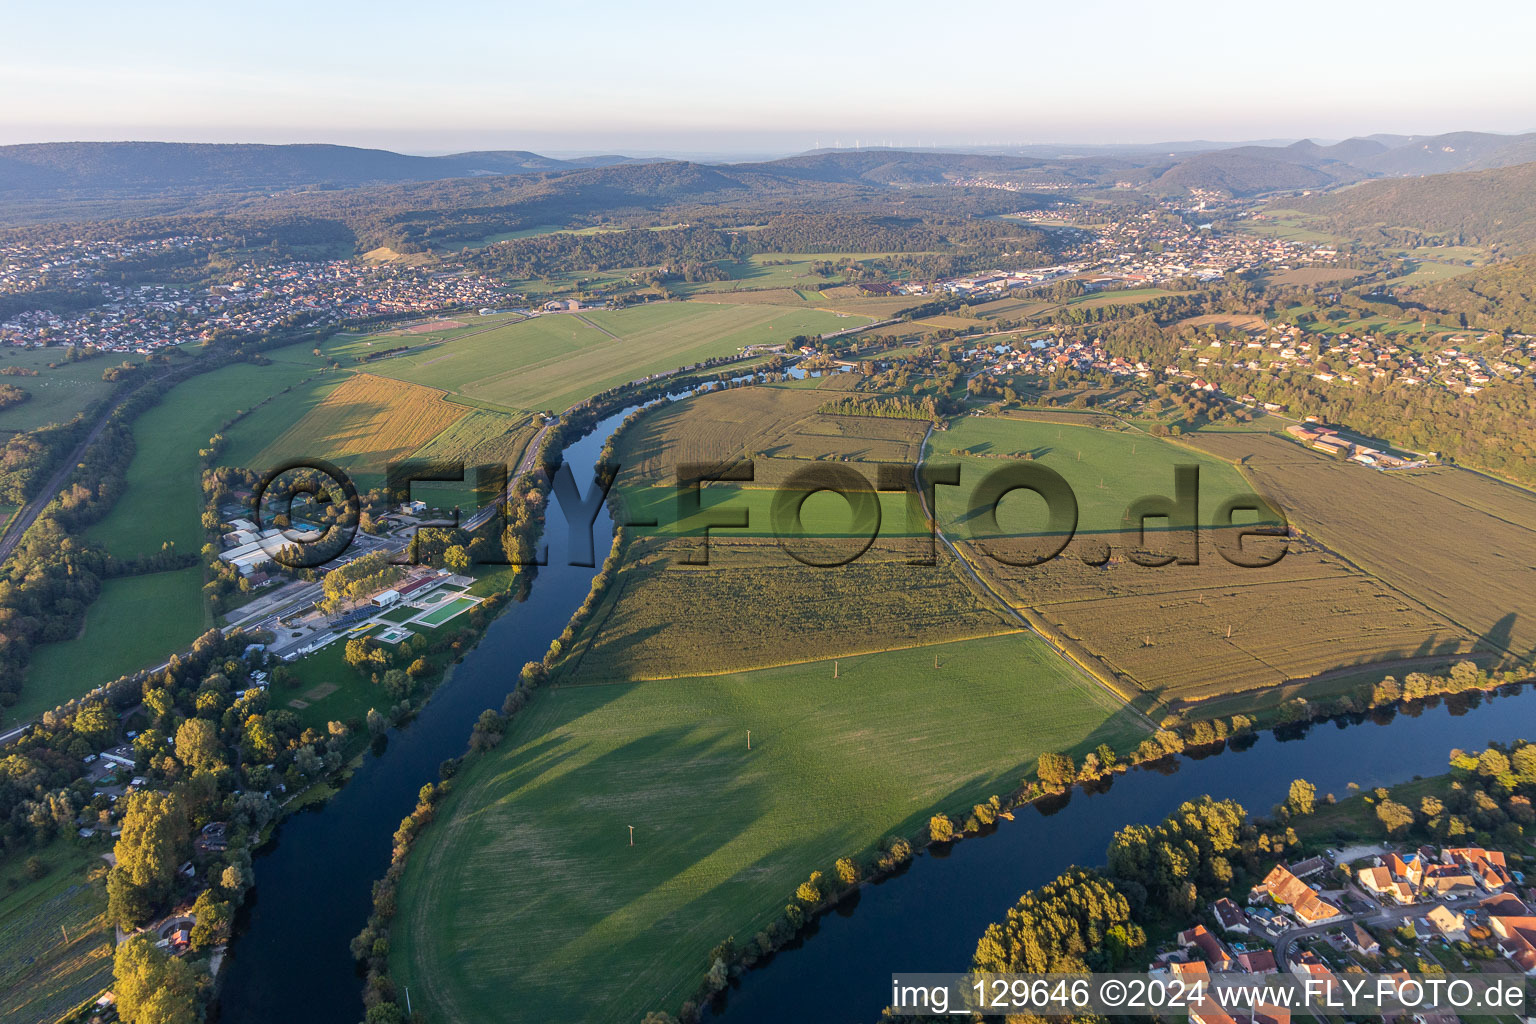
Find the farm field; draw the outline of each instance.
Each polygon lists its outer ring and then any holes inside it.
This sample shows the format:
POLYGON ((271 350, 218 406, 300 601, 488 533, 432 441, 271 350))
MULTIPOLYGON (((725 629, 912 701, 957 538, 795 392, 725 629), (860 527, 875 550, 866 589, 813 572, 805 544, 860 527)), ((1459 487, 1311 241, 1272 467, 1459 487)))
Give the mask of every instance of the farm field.
MULTIPOLYGON (((1383 580, 1330 551, 1293 537, 1287 555, 1272 567, 1240 568, 1221 558, 1210 516, 1224 496, 1253 489, 1230 464, 1205 457, 1190 449, 1133 433, 971 417, 931 440, 940 452, 954 444, 1005 454, 1026 450, 1044 432, 1066 452, 1045 451, 1040 460, 1065 476, 1079 498, 1083 537, 1057 559, 1035 567, 1012 567, 991 559, 965 538, 963 495, 939 489, 940 520, 975 568, 1074 657, 1127 688, 1151 694, 1174 711, 1227 693, 1253 693, 1284 683, 1359 666, 1406 660, 1440 663, 1473 651, 1478 637, 1434 605, 1383 580), (1133 564, 1122 554, 1135 538, 1120 536, 1122 509, 1138 494, 1172 493, 1172 464, 1201 459, 1201 563, 1150 568, 1133 564), (1116 555, 1103 567, 1089 567, 1072 555, 1079 545, 1107 541, 1116 555), (1118 481, 1114 501, 1082 477, 1118 481)), ((1229 458, 1235 445, 1287 444, 1265 434, 1226 434, 1217 457, 1229 458)), ((1041 521, 1043 504, 1032 519, 1009 523, 1006 500, 999 514, 1000 528, 1022 530, 1041 521)), ((1271 495, 1288 514, 1292 505, 1271 495)), ((1243 544, 1260 546, 1273 542, 1257 539, 1243 544)), ((961 481, 974 461, 966 458, 961 481)))
POLYGON ((1139 729, 1098 687, 1065 673, 1061 662, 1029 634, 1015 634, 840 660, 837 680, 827 661, 709 678, 547 689, 516 719, 500 747, 466 767, 409 858, 392 938, 392 975, 435 1020, 459 1024, 490 1019, 509 1003, 531 1018, 629 1022, 656 1008, 673 1011, 700 981, 709 949, 730 934, 743 943, 777 915, 796 884, 837 857, 867 854, 885 834, 915 835, 935 807, 955 812, 1017 787, 1041 750, 1085 752, 1103 741, 1122 748, 1140 739, 1139 729), (628 824, 635 824, 635 847, 627 847, 628 824))
MULTIPOLYGON (((869 322, 867 318, 810 309, 668 301, 623 309, 547 315, 466 337, 461 340, 368 364, 368 372, 447 391, 475 403, 484 403, 501 410, 562 410, 604 389, 714 357, 736 355, 745 345, 787 342, 797 334, 821 334, 869 322)), ((359 350, 360 339, 326 350, 342 358, 359 350)))
POLYGON ((1242 463, 1245 472, 1278 501, 1297 525, 1372 574, 1478 636, 1489 647, 1526 659, 1536 650, 1536 495, 1465 471, 1439 470, 1432 473, 1383 473, 1325 458, 1280 438, 1255 436, 1242 463))
POLYGON ((844 276, 840 271, 824 277, 814 272, 812 268, 816 263, 829 263, 838 268, 845 267, 849 264, 877 260, 891 254, 871 253, 760 253, 749 256, 745 263, 728 260, 716 263, 731 276, 727 280, 680 285, 676 289, 692 296, 731 291, 742 288, 787 288, 800 290, 809 299, 816 299, 817 293, 844 285, 844 276))
MULTIPOLYGON (((770 510, 779 485, 796 473, 809 470, 831 470, 824 462, 854 463, 841 468, 864 479, 872 490, 876 484, 875 462, 911 463, 916 461, 928 421, 826 414, 817 410, 837 397, 819 389, 772 385, 711 392, 653 409, 623 437, 614 455, 622 470, 615 490, 629 520, 656 519, 657 529, 636 528, 644 536, 689 534, 698 520, 679 521, 676 474, 678 464, 724 465, 746 458, 753 459, 755 478, 750 484, 708 483, 699 488, 703 510, 726 504, 748 509, 748 528, 721 530, 719 538, 772 536, 770 510)), ((808 535, 847 536, 854 523, 847 501, 826 491, 809 497, 801 508, 801 520, 808 535)), ((909 535, 905 499, 899 491, 880 494, 882 537, 909 535)))
POLYGON ((1239 222, 1240 229, 1258 234, 1300 242, 1315 243, 1340 242, 1342 238, 1320 230, 1323 218, 1295 210, 1285 209, 1272 209, 1264 212, 1264 221, 1252 219, 1239 222))
MULTIPOLYGON (((1144 496, 1173 496, 1175 466, 1194 463, 1200 468, 1200 511, 1206 524, 1224 499, 1252 490, 1231 466, 1217 459, 1203 456, 1138 432, 1005 417, 969 416, 956 420, 949 430, 932 434, 929 457, 935 465, 961 462, 961 485, 938 488, 938 512, 945 527, 962 526, 959 535, 967 535, 975 511, 969 504, 976 483, 993 471, 1032 455, 1033 462, 1058 472, 1072 488, 1079 506, 1079 534, 1119 534, 1125 525, 1125 512, 1132 502, 1144 496)), ((1000 528, 1006 533, 1032 531, 1043 520, 1044 502, 1022 492, 1004 499, 998 514, 1000 528)))
POLYGON ((8 710, 8 718, 23 719, 54 707, 120 675, 157 664, 201 635, 212 625, 200 592, 203 581, 201 565, 174 571, 104 580, 99 598, 88 608, 82 633, 72 639, 35 648, 18 704, 8 710))
POLYGON ((11 1024, 52 1024, 80 1003, 111 986, 114 933, 106 918, 107 900, 104 885, 87 881, 86 870, 95 865, 105 866, 96 851, 79 848, 67 841, 58 840, 36 853, 49 869, 44 877, 33 882, 23 874, 23 857, 12 857, 2 874, 7 884, 0 898, 0 1018, 11 1024))
POLYGON ((1346 281, 1360 276, 1362 271, 1358 269, 1324 266, 1315 267, 1298 267, 1266 272, 1263 279, 1272 286, 1306 286, 1346 281))
POLYGON ((316 454, 334 460, 357 472, 382 475, 390 461, 405 457, 455 424, 467 411, 446 401, 442 392, 369 373, 357 373, 329 389, 322 400, 256 456, 256 465, 274 465, 286 459, 316 454))
POLYGON ((910 565, 878 547, 847 565, 830 568, 802 565, 773 544, 712 541, 708 566, 684 566, 679 545, 644 543, 633 545, 608 596, 572 650, 570 675, 583 683, 719 673, 999 633, 1015 628, 995 605, 975 590, 949 555, 941 550, 934 566, 910 565))

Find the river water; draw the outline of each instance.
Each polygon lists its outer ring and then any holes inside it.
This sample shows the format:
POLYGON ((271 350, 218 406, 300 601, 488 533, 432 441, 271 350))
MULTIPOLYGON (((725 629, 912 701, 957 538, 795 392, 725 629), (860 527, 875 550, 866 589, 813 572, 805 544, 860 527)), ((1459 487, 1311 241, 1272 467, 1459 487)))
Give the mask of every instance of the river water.
MULTIPOLYGON (((732 986, 714 1013, 730 1024, 779 1024, 784 1021, 869 1021, 878 1017, 892 972, 964 970, 984 926, 1000 918, 1023 891, 1047 881, 1071 864, 1100 864, 1112 833, 1125 823, 1159 821, 1184 800, 1204 793, 1234 798, 1258 813, 1283 800, 1292 778, 1307 777, 1323 792, 1342 794, 1351 780, 1366 788, 1444 771, 1448 750, 1536 734, 1536 701, 1526 692, 1386 713, 1356 723, 1328 722, 1284 737, 1266 733, 1240 748, 1131 772, 1097 795, 1076 794, 1049 812, 1027 807, 991 834, 918 856, 906 871, 862 892, 816 924, 806 942, 785 950, 732 986)), ((508 607, 413 721, 388 733, 384 751, 367 755, 346 786, 324 805, 289 817, 254 860, 256 882, 225 968, 219 1015, 223 1024, 355 1024, 361 1018, 360 983, 348 946, 369 915, 371 883, 386 871, 394 829, 413 807, 420 785, 436 779, 441 760, 464 753, 472 723, 485 708, 499 708, 525 662, 539 659, 585 598, 597 569, 567 565, 564 518, 552 507, 547 518, 548 564, 537 571, 528 600, 508 607)), ((625 408, 562 453, 583 481, 606 439, 631 410, 625 408)), ((612 524, 605 507, 593 527, 599 564, 611 544, 612 524)))
MULTIPOLYGON (((597 569, 567 565, 565 523, 554 501, 547 515, 548 565, 538 568, 528 600, 509 605, 412 722, 390 731, 383 753, 367 755, 348 783, 327 804, 289 817, 254 861, 256 884, 226 965, 220 1003, 223 1024, 354 1024, 362 1018, 361 985, 348 946, 371 910, 371 883, 386 872, 394 830, 415 805, 420 786, 437 779, 440 762, 465 752, 473 722, 485 708, 499 709, 525 662, 540 659, 586 597, 597 569)), ((563 453, 585 492, 602 444, 630 411, 626 409, 600 422, 590 434, 566 447, 563 453)), ((605 506, 593 527, 598 564, 611 546, 612 524, 605 506)))
POLYGON ((1249 738, 1252 746, 1193 756, 1119 776, 1107 791, 1091 794, 1076 790, 1062 806, 1020 809, 1014 821, 1000 821, 995 834, 963 840, 946 850, 919 855, 905 872, 862 890, 853 905, 822 916, 804 942, 780 952, 729 989, 713 1014, 727 1024, 777 1024, 790 1020, 829 1022, 875 1021, 887 1004, 893 972, 964 972, 987 924, 1000 919, 1024 891, 1050 881, 1070 865, 1102 865, 1113 833, 1125 824, 1159 822, 1186 800, 1205 794, 1237 800, 1252 813, 1265 813, 1285 799, 1291 780, 1303 776, 1325 793, 1345 797, 1350 781, 1366 789, 1445 772, 1450 748, 1482 748, 1489 741, 1536 736, 1536 693, 1528 688, 1491 696, 1462 695, 1443 703, 1249 738))

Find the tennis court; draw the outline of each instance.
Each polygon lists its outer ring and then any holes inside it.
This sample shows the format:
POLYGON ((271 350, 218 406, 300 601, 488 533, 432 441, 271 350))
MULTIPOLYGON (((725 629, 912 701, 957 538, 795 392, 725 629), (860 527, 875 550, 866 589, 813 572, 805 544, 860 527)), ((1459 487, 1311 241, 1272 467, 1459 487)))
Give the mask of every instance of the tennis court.
POLYGON ((476 606, 479 602, 473 598, 461 597, 454 598, 451 602, 446 602, 418 617, 414 621, 419 624, 434 627, 440 626, 460 614, 476 606))

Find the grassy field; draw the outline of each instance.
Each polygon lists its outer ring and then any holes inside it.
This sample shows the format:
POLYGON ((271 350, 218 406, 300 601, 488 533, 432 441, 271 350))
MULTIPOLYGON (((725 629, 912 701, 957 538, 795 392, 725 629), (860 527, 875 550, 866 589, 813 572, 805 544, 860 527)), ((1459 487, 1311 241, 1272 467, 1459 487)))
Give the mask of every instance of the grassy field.
MULTIPOLYGON (((976 481, 1028 454, 1035 463, 1051 469, 1063 476, 1076 494, 1080 533, 1120 533, 1128 506, 1143 495, 1173 495, 1175 466, 1194 463, 1200 467, 1200 505, 1206 520, 1227 497, 1250 490, 1238 472, 1225 463, 1136 432, 998 417, 969 416, 956 421, 949 430, 932 435, 929 456, 937 464, 961 462, 961 486, 939 488, 938 510, 943 523, 963 526, 975 515, 970 500, 976 481)), ((1025 531, 1044 520, 1033 517, 1034 506, 1044 507, 1038 499, 1022 494, 1005 498, 999 512, 999 526, 1006 532, 1025 531)))
POLYGON ((99 599, 87 610, 83 631, 73 640, 39 646, 34 652, 19 701, 8 713, 8 718, 21 719, 52 708, 124 673, 158 664, 208 629, 211 623, 202 598, 202 567, 195 566, 175 571, 105 580, 99 599))
POLYGON ((75 363, 61 362, 61 349, 36 350, 30 349, 17 350, 6 345, 0 352, 0 369, 11 367, 37 371, 38 376, 8 375, 0 376, 0 383, 9 383, 26 391, 32 396, 28 400, 0 411, 0 432, 31 430, 49 423, 66 421, 109 394, 113 386, 101 379, 103 371, 121 359, 97 358, 75 363))
POLYGON ((22 870, 25 857, 12 857, 0 874, 8 883, 13 879, 20 884, 13 891, 7 883, 0 894, 0 1018, 10 1024, 52 1024, 76 1005, 111 985, 115 935, 105 916, 107 901, 103 885, 87 882, 85 874, 91 865, 100 864, 99 852, 76 846, 72 840, 58 840, 37 854, 49 867, 48 873, 36 882, 26 878, 22 870))
POLYGON ((203 509, 199 451, 234 413, 294 384, 315 371, 317 361, 274 361, 266 366, 238 363, 194 377, 169 391, 159 403, 142 414, 134 424, 135 454, 127 472, 127 488, 107 516, 86 531, 87 538, 123 558, 156 552, 166 543, 174 543, 179 551, 195 553, 204 541, 200 519, 203 509))
POLYGON ((632 1022, 651 1009, 675 1010, 701 978, 709 948, 730 934, 743 943, 780 911, 797 882, 841 856, 867 853, 884 834, 916 834, 934 807, 956 812, 1018 785, 1040 751, 1132 743, 1139 733, 1101 690, 1065 672, 1060 661, 1028 634, 841 659, 836 680, 827 661, 717 677, 602 686, 563 686, 544 692, 513 724, 503 745, 465 770, 411 856, 391 944, 396 984, 409 985, 414 1003, 445 1024, 491 1020, 513 1004, 528 1018, 632 1022))
POLYGON ((1239 229, 1267 236, 1308 243, 1326 243, 1342 241, 1340 237, 1320 230, 1321 218, 1295 210, 1283 209, 1264 210, 1264 221, 1248 220, 1236 222, 1239 229))
MULTIPOLYGON (((868 322, 868 318, 841 315, 817 309, 693 302, 668 302, 608 311, 547 315, 367 365, 369 372, 436 388, 506 410, 561 410, 600 390, 713 357, 735 355, 746 345, 786 342, 798 334, 821 334, 868 322)), ((366 351, 366 338, 328 342, 327 353, 342 359, 366 351)))

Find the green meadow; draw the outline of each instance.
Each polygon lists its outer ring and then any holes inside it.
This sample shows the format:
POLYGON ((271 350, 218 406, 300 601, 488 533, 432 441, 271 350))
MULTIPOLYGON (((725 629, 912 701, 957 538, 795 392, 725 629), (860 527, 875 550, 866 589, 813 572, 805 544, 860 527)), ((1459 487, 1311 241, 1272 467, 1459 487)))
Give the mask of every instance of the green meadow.
MULTIPOLYGON (((1033 462, 1057 472, 1071 488, 1078 504, 1078 533, 1118 532, 1123 526, 1125 512, 1132 502, 1146 496, 1174 497, 1175 466, 1196 463, 1200 469, 1199 506, 1202 526, 1209 525, 1216 510, 1228 497, 1253 490, 1232 465, 1139 432, 998 417, 968 416, 955 421, 949 430, 931 435, 926 459, 934 465, 961 463, 960 485, 937 487, 937 505, 941 523, 965 535, 978 510, 973 499, 977 484, 991 473, 1032 456, 1033 462)), ((1000 500, 997 521, 1002 534, 1040 532, 1045 522, 1045 501, 1028 491, 1015 491, 1000 500)))
POLYGON ((19 702, 8 710, 7 718, 21 720, 54 707, 120 675, 160 664, 173 652, 186 647, 213 624, 202 598, 203 571, 200 565, 174 571, 104 580, 99 598, 87 609, 83 631, 73 640, 41 645, 33 653, 19 702))
POLYGON ((799 882, 842 856, 869 856, 884 835, 917 835, 935 808, 958 814, 1018 787, 1042 750, 1086 751, 1103 742, 1122 747, 1140 738, 1138 728, 1102 689, 1073 673, 1031 634, 1017 634, 839 659, 838 673, 824 661, 713 677, 546 689, 515 719, 502 745, 468 765, 409 858, 391 941, 393 977, 435 1021, 458 1024, 495 1019, 513 1005, 528 1020, 634 1021, 652 1009, 675 1010, 701 980, 709 950, 729 935, 743 943, 780 913, 799 882))
MULTIPOLYGON (((667 301, 622 309, 546 315, 357 367, 369 372, 432 387, 469 400, 507 410, 561 410, 605 389, 710 358, 735 355, 746 345, 787 343, 795 335, 827 333, 870 322, 868 317, 842 316, 822 310, 667 301)), ((327 353, 343 359, 383 343, 376 338, 327 344, 327 353)), ((391 337, 390 344, 411 344, 391 337)))
POLYGON ((275 359, 265 366, 239 362, 189 379, 169 391, 159 403, 139 416, 132 427, 136 451, 127 471, 127 488, 107 516, 87 530, 86 537, 124 559, 159 551, 164 543, 173 543, 180 552, 197 553, 203 542, 200 450, 231 416, 319 370, 318 361, 306 356, 307 362, 275 359))
POLYGON ((113 386, 102 379, 104 370, 121 362, 120 358, 96 358, 74 363, 60 362, 60 349, 14 349, 0 346, 0 368, 13 367, 36 371, 38 376, 16 375, 0 375, 0 383, 13 385, 29 393, 29 399, 0 411, 0 432, 32 430, 50 423, 67 421, 110 393, 113 386))

